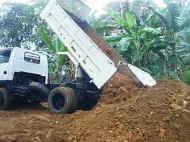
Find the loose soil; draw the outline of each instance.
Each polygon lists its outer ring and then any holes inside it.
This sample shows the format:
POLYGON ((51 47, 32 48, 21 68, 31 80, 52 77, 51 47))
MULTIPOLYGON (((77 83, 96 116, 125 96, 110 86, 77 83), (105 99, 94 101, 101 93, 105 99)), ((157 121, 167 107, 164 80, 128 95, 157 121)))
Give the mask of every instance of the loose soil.
POLYGON ((158 85, 152 88, 142 88, 137 85, 130 76, 125 76, 123 73, 119 72, 110 80, 103 90, 103 94, 101 99, 92 111, 78 111, 73 114, 59 115, 52 113, 44 106, 31 107, 27 106, 20 108, 15 108, 15 110, 7 111, 0 111, 0 142, 190 142, 190 88, 181 82, 173 80, 168 80, 158 81, 158 85))

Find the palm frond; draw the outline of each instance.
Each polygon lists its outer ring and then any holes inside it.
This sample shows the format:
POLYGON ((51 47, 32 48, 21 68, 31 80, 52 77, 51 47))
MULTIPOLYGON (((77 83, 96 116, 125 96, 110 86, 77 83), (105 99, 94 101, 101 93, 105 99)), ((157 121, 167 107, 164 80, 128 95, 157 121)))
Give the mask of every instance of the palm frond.
POLYGON ((38 32, 41 38, 46 45, 51 51, 56 52, 56 50, 53 45, 53 43, 51 39, 48 35, 48 32, 46 28, 44 28, 46 27, 42 25, 38 28, 38 32))
POLYGON ((171 29, 175 32, 176 30, 177 32, 179 28, 178 24, 178 20, 180 16, 180 8, 178 4, 176 3, 169 3, 167 6, 167 11, 166 15, 168 19, 168 23, 170 28, 171 29))

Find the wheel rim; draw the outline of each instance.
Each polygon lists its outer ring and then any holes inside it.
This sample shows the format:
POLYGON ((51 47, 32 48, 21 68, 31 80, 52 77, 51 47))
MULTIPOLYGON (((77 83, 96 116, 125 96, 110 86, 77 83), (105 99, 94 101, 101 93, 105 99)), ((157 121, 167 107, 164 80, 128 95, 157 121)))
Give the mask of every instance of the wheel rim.
POLYGON ((60 111, 64 106, 65 102, 65 97, 61 94, 58 93, 54 95, 52 99, 52 103, 55 110, 56 108, 56 111, 60 111))

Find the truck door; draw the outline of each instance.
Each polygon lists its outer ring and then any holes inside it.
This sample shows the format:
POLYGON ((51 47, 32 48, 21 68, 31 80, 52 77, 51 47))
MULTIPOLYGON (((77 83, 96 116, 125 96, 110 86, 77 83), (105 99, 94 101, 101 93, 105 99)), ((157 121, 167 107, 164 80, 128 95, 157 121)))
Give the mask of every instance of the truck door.
POLYGON ((8 80, 8 76, 9 78, 8 74, 9 70, 8 71, 9 67, 9 60, 11 52, 11 49, 2 49, 4 50, 0 50, 0 81, 8 80))

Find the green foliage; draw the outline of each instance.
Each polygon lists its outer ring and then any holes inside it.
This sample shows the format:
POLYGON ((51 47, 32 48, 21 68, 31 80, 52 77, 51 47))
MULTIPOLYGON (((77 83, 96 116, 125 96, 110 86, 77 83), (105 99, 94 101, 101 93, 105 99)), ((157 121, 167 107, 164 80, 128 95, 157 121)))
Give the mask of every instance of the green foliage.
POLYGON ((56 52, 56 49, 54 45, 53 44, 52 40, 49 36, 49 34, 45 26, 40 26, 40 29, 39 27, 38 32, 41 38, 49 49, 50 50, 54 52, 56 52))
MULTIPOLYGON (((117 47, 118 52, 125 58, 127 62, 134 64, 144 69, 150 71, 157 78, 168 78, 179 79, 181 75, 178 70, 182 70, 186 65, 189 65, 190 57, 190 18, 189 20, 190 5, 185 5, 181 6, 181 1, 177 2, 170 0, 166 1, 166 8, 160 9, 149 0, 143 1, 137 0, 132 3, 123 15, 121 16, 120 12, 113 11, 109 11, 108 14, 111 17, 107 23, 111 23, 116 28, 113 30, 107 31, 107 34, 105 38, 112 46, 117 47), (114 36, 112 34, 114 30, 114 36)), ((101 22, 100 18, 98 21, 101 22)))
POLYGON ((55 59, 55 64, 49 63, 49 70, 50 76, 56 75, 57 78, 53 80, 57 80, 61 79, 59 78, 59 74, 62 70, 62 68, 65 62, 66 56, 64 55, 60 55, 57 53, 61 52, 65 52, 66 50, 66 49, 62 43, 59 39, 58 37, 50 36, 51 35, 50 33, 44 25, 41 25, 38 30, 39 34, 41 38, 48 48, 50 52, 54 54, 53 55, 55 59))
POLYGON ((190 70, 188 69, 189 70, 185 70, 182 75, 182 80, 189 85, 190 85, 190 70))
POLYGON ((130 12, 126 12, 125 15, 125 17, 124 18, 120 18, 120 16, 112 11, 109 12, 110 15, 115 21, 118 25, 122 26, 127 29, 131 29, 135 27, 136 25, 136 18, 134 14, 130 12))
POLYGON ((131 29, 135 27, 136 25, 136 19, 135 15, 129 12, 126 12, 125 14, 126 28, 131 29))
MULTIPOLYGON (((6 11, 0 11, 5 13, 1 16, 0 17, 0 32, 1 30, 0 39, 0 45, 2 46, 9 47, 13 47, 17 46, 20 47, 20 46, 25 44, 28 42, 34 43, 38 45, 40 43, 38 35, 36 31, 36 24, 37 26, 39 22, 37 17, 35 14, 34 10, 31 6, 20 4, 14 4, 8 3, 4 5, 4 9, 5 7, 6 11)), ((29 47, 26 45, 27 48, 31 48, 29 47)))
POLYGON ((114 20, 115 20, 119 27, 122 26, 124 31, 125 32, 122 31, 119 36, 121 38, 117 38, 119 45, 118 51, 126 58, 129 63, 135 64, 144 68, 146 68, 146 63, 148 63, 149 58, 150 54, 156 53, 164 47, 160 45, 162 39, 161 32, 162 31, 158 28, 154 28, 146 24, 147 23, 155 22, 153 18, 146 19, 146 23, 142 23, 141 25, 137 25, 136 20, 137 22, 137 20, 134 14, 130 12, 126 12, 125 17, 121 18, 115 14, 110 14, 114 20))

